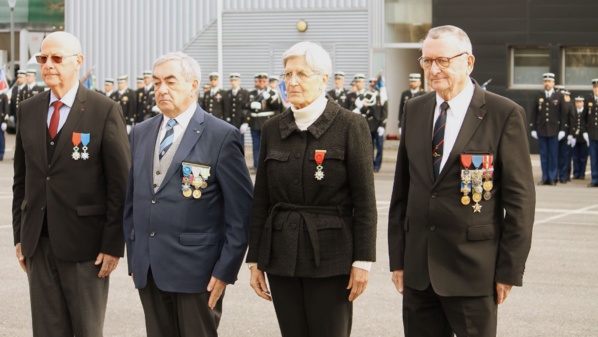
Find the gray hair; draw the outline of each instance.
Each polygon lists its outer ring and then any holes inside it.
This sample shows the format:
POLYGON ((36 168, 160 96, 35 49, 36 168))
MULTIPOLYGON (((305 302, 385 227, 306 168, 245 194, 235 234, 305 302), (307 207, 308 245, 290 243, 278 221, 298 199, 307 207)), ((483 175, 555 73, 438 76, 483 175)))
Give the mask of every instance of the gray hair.
MULTIPOLYGON (((201 69, 199 63, 194 59, 190 56, 182 52, 172 52, 161 56, 154 62, 153 67, 154 69, 158 66, 164 63, 172 61, 176 61, 180 62, 181 67, 182 71, 182 76, 188 83, 196 79, 201 83, 201 69)), ((195 94, 199 95, 198 90, 195 94)))
POLYGON ((332 62, 329 53, 317 43, 307 41, 303 41, 295 44, 287 50, 285 52, 282 57, 283 67, 285 67, 288 59, 296 57, 304 57, 309 68, 315 72, 330 76, 332 72, 332 62))
POLYGON ((451 35, 455 37, 460 41, 461 45, 465 50, 463 50, 467 52, 472 56, 472 45, 470 40, 468 36, 465 31, 458 27, 451 25, 447 25, 443 26, 440 26, 432 28, 429 30, 424 40, 427 39, 437 39, 446 35, 451 35))

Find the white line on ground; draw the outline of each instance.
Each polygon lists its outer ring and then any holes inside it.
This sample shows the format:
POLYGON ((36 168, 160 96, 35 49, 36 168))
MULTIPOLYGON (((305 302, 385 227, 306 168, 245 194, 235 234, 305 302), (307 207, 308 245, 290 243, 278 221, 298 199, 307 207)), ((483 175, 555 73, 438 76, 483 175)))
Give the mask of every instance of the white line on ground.
POLYGON ((574 210, 570 210, 566 211, 554 216, 538 221, 535 222, 535 226, 536 225, 544 223, 552 222, 557 219, 558 219, 574 214, 586 214, 587 211, 598 207, 598 205, 593 205, 574 210))

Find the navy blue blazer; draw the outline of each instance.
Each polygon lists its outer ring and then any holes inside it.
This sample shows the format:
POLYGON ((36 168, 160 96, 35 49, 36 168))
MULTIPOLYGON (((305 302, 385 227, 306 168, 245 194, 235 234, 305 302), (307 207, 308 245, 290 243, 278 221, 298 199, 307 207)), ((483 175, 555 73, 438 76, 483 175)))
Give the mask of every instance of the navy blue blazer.
POLYGON ((154 194, 153 181, 153 165, 156 142, 163 116, 159 115, 135 126, 130 135, 132 162, 129 176, 124 216, 124 225, 129 273, 134 273, 135 288, 144 288, 147 283, 147 277, 150 266, 156 284, 163 292, 198 293, 205 292, 211 276, 231 284, 235 282, 247 247, 253 187, 245 161, 238 129, 225 122, 210 115, 198 106, 184 134, 181 142, 158 190, 154 194), (210 166, 210 176, 200 199, 184 197, 181 190, 183 161, 210 166))

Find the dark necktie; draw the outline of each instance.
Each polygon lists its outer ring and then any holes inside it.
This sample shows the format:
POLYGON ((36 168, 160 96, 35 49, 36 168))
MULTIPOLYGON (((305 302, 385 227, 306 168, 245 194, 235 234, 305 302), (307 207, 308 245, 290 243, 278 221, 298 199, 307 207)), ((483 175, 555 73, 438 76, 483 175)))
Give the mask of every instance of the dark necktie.
POLYGON ((54 109, 53 113, 51 117, 49 126, 48 130, 50 135, 52 139, 55 138, 56 135, 58 131, 58 127, 60 118, 60 109, 64 104, 63 102, 59 101, 54 101, 53 103, 54 109))
POLYGON ((443 156, 444 139, 446 120, 447 111, 450 105, 445 101, 440 106, 440 113, 435 123, 434 127, 432 143, 432 155, 434 174, 435 179, 438 177, 443 156))

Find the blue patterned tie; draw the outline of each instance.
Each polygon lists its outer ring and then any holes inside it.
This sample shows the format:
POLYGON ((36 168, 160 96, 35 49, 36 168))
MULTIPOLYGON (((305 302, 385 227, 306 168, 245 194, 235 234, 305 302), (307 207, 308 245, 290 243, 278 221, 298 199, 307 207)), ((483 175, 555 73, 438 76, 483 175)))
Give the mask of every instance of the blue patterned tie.
POLYGON ((165 135, 160 144, 159 153, 159 159, 161 160, 162 158, 171 146, 173 142, 174 138, 174 129, 173 129, 177 122, 173 119, 171 119, 167 122, 165 135))
POLYGON ((432 143, 432 149, 434 176, 436 178, 438 177, 443 156, 444 139, 446 120, 446 116, 449 105, 445 100, 440 106, 440 113, 435 123, 434 127, 432 143))

